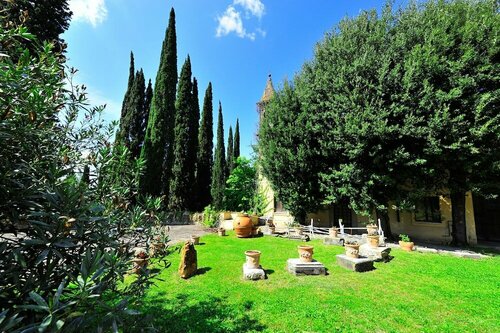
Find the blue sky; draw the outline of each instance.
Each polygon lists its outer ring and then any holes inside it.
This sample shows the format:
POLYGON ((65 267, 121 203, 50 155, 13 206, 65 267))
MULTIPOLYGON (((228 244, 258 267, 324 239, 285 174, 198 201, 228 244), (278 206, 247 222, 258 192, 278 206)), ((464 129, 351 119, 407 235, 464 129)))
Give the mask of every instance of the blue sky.
POLYGON ((226 138, 230 124, 234 127, 236 119, 240 118, 241 149, 244 156, 251 156, 258 122, 256 104, 263 92, 268 74, 272 74, 275 87, 279 87, 284 78, 292 78, 304 62, 312 58, 314 45, 345 16, 356 16, 362 9, 381 8, 385 1, 359 0, 150 0, 70 0, 70 5, 74 13, 70 27, 63 37, 68 44, 69 65, 79 69, 76 81, 87 85, 90 101, 94 104, 107 104, 106 119, 118 119, 123 96, 127 85, 130 50, 134 52, 137 69, 143 67, 146 78, 155 79, 159 63, 159 57, 171 6, 176 12, 179 71, 187 55, 191 57, 193 73, 198 79, 200 94, 200 109, 207 83, 212 81, 214 97, 214 121, 216 117, 218 101, 222 103, 226 138))

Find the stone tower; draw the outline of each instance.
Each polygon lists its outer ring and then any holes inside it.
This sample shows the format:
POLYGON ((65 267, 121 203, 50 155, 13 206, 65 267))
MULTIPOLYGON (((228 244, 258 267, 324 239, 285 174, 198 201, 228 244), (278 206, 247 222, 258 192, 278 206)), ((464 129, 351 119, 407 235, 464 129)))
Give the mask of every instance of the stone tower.
POLYGON ((265 114, 265 108, 273 96, 274 96, 275 92, 272 81, 271 74, 268 75, 267 83, 260 101, 258 102, 257 103, 257 110, 259 114, 259 127, 261 122, 264 112, 265 114))

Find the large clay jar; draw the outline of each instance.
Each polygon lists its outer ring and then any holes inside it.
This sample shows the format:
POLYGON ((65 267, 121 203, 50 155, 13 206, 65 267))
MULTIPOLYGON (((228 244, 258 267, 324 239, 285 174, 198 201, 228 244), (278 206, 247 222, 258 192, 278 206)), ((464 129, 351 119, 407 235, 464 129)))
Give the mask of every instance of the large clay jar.
POLYGON ((242 238, 250 237, 252 233, 252 229, 253 225, 250 218, 249 218, 247 214, 241 214, 241 215, 237 217, 236 222, 235 232, 237 236, 237 237, 242 238))
POLYGON ((414 242, 407 242, 399 241, 399 244, 402 250, 410 252, 413 251, 414 246, 414 242))
POLYGON ((301 245, 297 247, 299 248, 298 249, 299 257, 300 261, 305 262, 312 262, 313 258, 313 246, 309 246, 301 245))
POLYGON ((336 238, 338 234, 338 229, 335 227, 333 227, 329 229, 329 236, 333 238, 336 238))
POLYGON ((379 246, 380 236, 378 235, 369 235, 367 236, 368 244, 373 248, 377 248, 379 246))
POLYGON ((259 268, 260 266, 260 258, 261 252, 256 250, 248 250, 250 251, 245 251, 246 259, 246 264, 248 268, 259 268))
POLYGON ((359 258, 359 245, 345 244, 346 255, 349 257, 354 258, 359 258))

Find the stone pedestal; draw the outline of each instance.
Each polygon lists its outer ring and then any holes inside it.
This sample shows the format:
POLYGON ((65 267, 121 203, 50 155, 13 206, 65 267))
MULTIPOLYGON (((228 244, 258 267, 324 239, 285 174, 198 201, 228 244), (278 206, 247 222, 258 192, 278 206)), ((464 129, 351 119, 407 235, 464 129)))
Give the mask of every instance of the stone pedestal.
POLYGON ((312 262, 305 263, 295 258, 293 259, 288 259, 287 264, 287 270, 291 273, 295 275, 326 275, 326 270, 325 266, 321 263, 317 261, 313 260, 312 262))
POLYGON ((243 275, 244 279, 249 280, 259 280, 267 278, 265 272, 262 268, 262 266, 259 266, 259 268, 250 268, 246 263, 244 264, 243 265, 243 275))
POLYGON ((324 242, 322 242, 326 245, 334 245, 343 246, 344 241, 342 238, 336 237, 326 237, 325 239, 324 237, 324 242))
POLYGON ((365 257, 357 258, 351 258, 344 254, 341 254, 336 256, 337 258, 337 262, 340 266, 353 271, 358 272, 363 272, 368 271, 374 269, 373 264, 373 260, 365 257))
POLYGON ((378 261, 377 260, 387 261, 391 258, 390 257, 391 248, 388 247, 384 247, 380 246, 376 248, 371 247, 369 244, 362 244, 359 249, 359 254, 364 257, 368 257, 366 258, 378 261))

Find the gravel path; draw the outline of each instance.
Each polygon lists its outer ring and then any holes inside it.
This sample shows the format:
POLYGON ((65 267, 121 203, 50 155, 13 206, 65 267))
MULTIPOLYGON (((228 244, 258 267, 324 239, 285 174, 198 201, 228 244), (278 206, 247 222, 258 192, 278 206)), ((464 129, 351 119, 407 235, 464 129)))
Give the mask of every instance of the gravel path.
POLYGON ((202 226, 195 224, 191 225, 171 225, 169 234, 170 238, 170 244, 174 244, 188 240, 191 238, 191 235, 202 236, 210 232, 202 227, 202 226))

